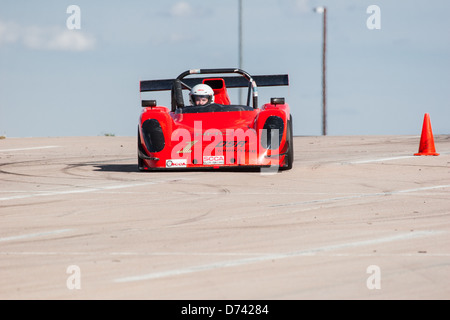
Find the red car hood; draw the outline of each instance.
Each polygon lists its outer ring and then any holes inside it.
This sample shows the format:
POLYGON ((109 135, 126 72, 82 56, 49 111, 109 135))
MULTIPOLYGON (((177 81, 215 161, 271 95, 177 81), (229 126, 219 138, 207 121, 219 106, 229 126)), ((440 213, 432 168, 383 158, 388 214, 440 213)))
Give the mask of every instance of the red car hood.
POLYGON ((198 113, 174 114, 173 117, 175 128, 184 128, 194 134, 194 129, 203 131, 202 132, 215 129, 220 130, 224 135, 228 129, 229 130, 243 129, 244 131, 248 129, 254 128, 254 122, 259 110, 259 108, 251 111, 237 111, 209 113, 198 113))

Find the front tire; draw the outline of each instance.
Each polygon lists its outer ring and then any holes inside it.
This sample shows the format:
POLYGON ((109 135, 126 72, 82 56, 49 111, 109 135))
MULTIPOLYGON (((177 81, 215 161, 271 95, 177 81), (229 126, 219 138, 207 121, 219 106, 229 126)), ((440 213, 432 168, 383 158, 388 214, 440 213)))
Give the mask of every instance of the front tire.
POLYGON ((280 169, 284 170, 288 170, 292 169, 293 166, 294 156, 293 133, 292 126, 292 115, 291 115, 289 120, 286 122, 288 122, 286 136, 286 143, 288 147, 285 157, 285 163, 283 167, 280 169))
POLYGON ((144 163, 143 159, 139 156, 139 151, 143 152, 142 151, 142 149, 140 136, 139 127, 138 130, 137 138, 138 162, 138 170, 140 171, 144 171, 144 163))

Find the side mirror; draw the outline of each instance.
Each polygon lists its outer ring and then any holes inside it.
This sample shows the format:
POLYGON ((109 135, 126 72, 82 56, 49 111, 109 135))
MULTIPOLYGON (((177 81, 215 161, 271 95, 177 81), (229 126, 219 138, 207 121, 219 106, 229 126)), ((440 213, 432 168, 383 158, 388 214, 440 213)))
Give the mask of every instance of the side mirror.
POLYGON ((278 104, 285 104, 285 98, 271 98, 271 104, 277 105, 278 104))
POLYGON ((141 104, 143 108, 144 107, 155 107, 157 105, 157 101, 155 100, 142 100, 141 104))

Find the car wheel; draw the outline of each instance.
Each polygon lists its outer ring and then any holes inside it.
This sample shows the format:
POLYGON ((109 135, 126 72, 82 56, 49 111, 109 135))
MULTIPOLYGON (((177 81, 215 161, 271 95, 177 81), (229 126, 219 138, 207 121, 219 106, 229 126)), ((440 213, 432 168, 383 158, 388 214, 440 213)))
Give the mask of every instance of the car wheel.
POLYGON ((144 163, 143 159, 139 156, 139 151, 143 152, 142 151, 141 141, 140 137, 139 128, 138 129, 137 139, 138 155, 138 170, 140 171, 144 171, 144 163))
POLYGON ((286 138, 286 142, 288 146, 287 155, 286 153, 285 159, 285 163, 283 167, 280 169, 284 170, 288 170, 292 169, 293 165, 294 157, 293 134, 292 125, 292 115, 288 121, 286 138))

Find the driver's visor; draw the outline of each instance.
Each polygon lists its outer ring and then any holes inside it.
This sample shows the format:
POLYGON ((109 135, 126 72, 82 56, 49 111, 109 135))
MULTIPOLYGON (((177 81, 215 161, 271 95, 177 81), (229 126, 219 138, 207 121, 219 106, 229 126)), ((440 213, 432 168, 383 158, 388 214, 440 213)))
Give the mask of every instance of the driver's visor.
POLYGON ((212 97, 211 95, 193 95, 192 97, 194 102, 197 103, 205 104, 207 103, 211 103, 212 97))

